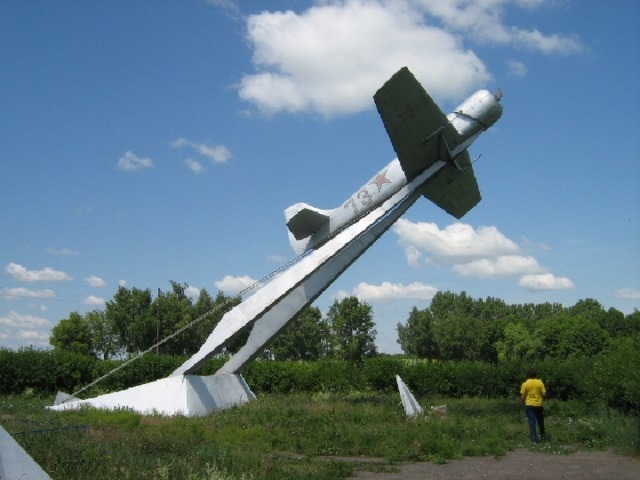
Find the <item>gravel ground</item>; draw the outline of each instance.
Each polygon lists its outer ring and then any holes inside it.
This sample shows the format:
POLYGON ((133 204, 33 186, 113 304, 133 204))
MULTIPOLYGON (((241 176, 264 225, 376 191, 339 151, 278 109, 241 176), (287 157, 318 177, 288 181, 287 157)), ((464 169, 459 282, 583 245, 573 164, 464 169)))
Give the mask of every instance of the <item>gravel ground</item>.
POLYGON ((598 452, 590 451, 578 451, 568 454, 554 454, 538 452, 529 449, 521 448, 499 458, 487 457, 469 457, 444 464, 422 463, 400 464, 398 472, 389 473, 361 472, 350 478, 354 480, 427 480, 461 479, 474 480, 486 479, 499 480, 536 480, 551 479, 555 480, 570 479, 593 480, 640 480, 640 458, 621 456, 609 451, 598 452))

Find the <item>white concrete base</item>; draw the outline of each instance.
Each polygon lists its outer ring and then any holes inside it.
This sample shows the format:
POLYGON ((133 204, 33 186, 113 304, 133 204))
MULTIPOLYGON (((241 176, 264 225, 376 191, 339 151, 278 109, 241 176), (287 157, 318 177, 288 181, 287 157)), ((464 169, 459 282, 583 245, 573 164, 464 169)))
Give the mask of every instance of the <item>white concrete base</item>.
POLYGON ((157 414, 169 416, 181 415, 189 417, 205 415, 214 411, 229 408, 235 405, 243 404, 256 399, 241 375, 237 374, 204 376, 182 375, 169 377, 121 391, 115 392, 84 400, 70 400, 46 408, 59 411, 71 409, 77 409, 87 406, 106 410, 129 409, 146 415, 157 414))

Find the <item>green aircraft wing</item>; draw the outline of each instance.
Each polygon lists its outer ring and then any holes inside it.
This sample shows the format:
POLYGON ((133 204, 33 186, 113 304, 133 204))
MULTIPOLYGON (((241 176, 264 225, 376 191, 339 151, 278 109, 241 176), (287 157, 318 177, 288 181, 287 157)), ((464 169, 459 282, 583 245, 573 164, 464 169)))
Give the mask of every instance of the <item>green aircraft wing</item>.
POLYGON ((428 181, 423 188, 423 194, 430 200, 455 217, 460 218, 478 203, 481 197, 469 157, 466 151, 456 157, 454 162, 450 157, 447 145, 458 145, 461 141, 460 136, 440 109, 409 70, 404 66, 388 80, 374 95, 374 101, 398 158, 409 182, 439 159, 448 161, 447 165, 433 178, 428 181))

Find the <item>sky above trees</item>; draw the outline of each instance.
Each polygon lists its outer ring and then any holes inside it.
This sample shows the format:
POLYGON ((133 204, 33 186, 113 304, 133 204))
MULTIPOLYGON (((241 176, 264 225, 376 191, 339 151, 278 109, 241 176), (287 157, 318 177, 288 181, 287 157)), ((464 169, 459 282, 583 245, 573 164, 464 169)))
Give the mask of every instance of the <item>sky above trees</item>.
POLYGON ((426 201, 418 203, 315 303, 325 314, 335 300, 354 295, 372 305, 379 351, 396 353, 395 324, 406 320, 413 306, 424 309, 438 291, 466 292, 474 298, 498 297, 511 304, 557 302, 570 306, 587 297, 628 314, 640 305, 639 136, 638 104, 640 3, 630 0, 616 2, 523 0, 460 1, 402 0, 259 1, 203 0, 96 4, 72 0, 64 3, 7 1, 0 4, 0 95, 3 111, 0 128, 3 169, 0 196, 0 347, 46 346, 53 327, 70 313, 102 309, 121 285, 153 291, 169 288, 171 281, 187 284, 186 292, 195 300, 201 291, 236 293, 292 258, 282 211, 301 200, 322 208, 334 208, 395 155, 372 102, 372 95, 399 67, 408 66, 446 114, 477 88, 503 89, 504 117, 470 149, 483 201, 459 222, 426 201))

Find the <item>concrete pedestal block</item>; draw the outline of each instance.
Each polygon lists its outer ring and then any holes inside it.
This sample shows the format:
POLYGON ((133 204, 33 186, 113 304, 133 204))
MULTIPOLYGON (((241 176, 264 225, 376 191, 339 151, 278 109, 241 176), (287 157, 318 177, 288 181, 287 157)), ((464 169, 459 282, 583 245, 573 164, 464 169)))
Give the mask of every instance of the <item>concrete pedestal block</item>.
POLYGON ((243 378, 240 374, 206 376, 184 375, 168 377, 124 390, 103 395, 93 398, 82 400, 69 400, 46 408, 59 411, 80 408, 87 406, 105 410, 128 409, 147 415, 157 414, 169 416, 181 415, 189 417, 206 415, 214 411, 224 409, 249 402, 256 399, 243 378))

